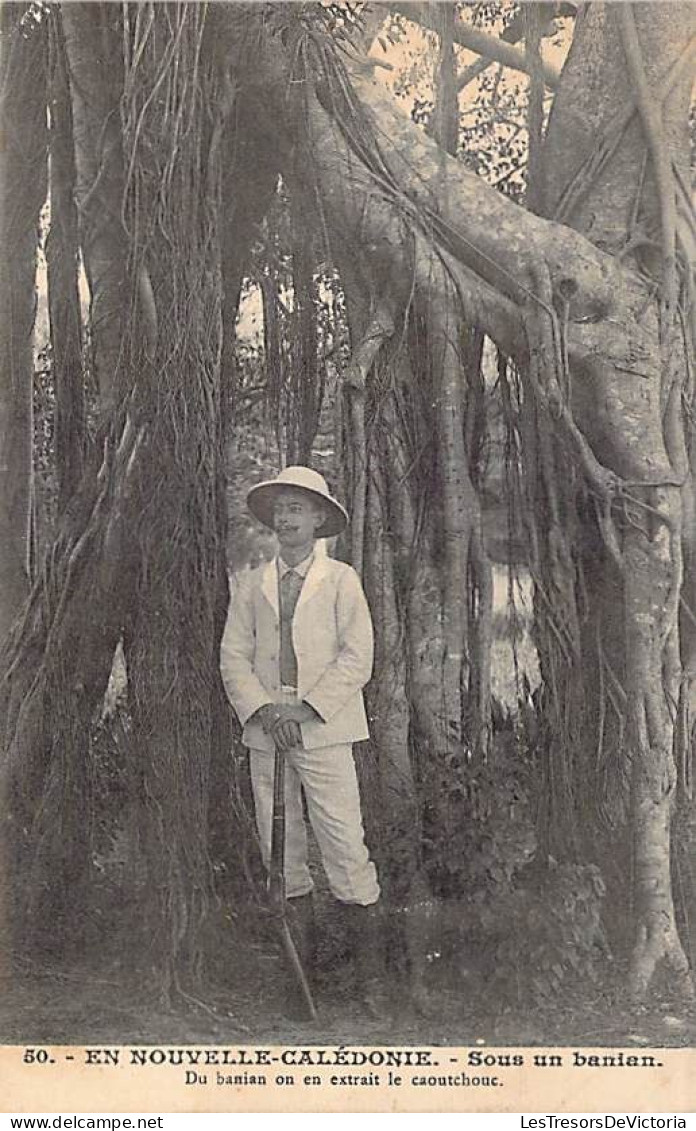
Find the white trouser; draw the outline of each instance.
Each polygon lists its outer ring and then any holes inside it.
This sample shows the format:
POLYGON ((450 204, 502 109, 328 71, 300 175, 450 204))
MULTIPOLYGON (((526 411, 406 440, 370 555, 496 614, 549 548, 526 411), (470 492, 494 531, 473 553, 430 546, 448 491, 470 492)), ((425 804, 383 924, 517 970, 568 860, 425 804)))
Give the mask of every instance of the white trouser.
MULTIPOLYGON (((299 747, 285 754, 285 788, 286 822, 285 857, 286 892, 289 899, 312 891, 313 883, 308 866, 307 835, 302 806, 302 787, 304 787, 310 821, 318 843, 330 888, 335 898, 343 902, 367 905, 376 903, 380 893, 376 872, 365 845, 358 785, 351 744, 342 744, 309 750, 299 747)), ((264 863, 268 869, 270 857, 273 799, 274 753, 251 749, 250 764, 257 824, 264 863)))

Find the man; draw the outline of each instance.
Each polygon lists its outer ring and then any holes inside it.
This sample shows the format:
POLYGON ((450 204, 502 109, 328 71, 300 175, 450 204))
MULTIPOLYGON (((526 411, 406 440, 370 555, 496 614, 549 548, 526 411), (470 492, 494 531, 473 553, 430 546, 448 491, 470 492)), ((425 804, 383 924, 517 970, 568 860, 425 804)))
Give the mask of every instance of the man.
POLYGON ((370 613, 358 576, 351 567, 315 551, 316 539, 339 535, 349 519, 343 507, 331 496, 323 476, 306 466, 293 466, 250 490, 246 502, 253 515, 278 535, 278 557, 241 577, 232 597, 221 648, 221 670, 228 696, 244 727, 243 739, 250 749, 250 766, 258 830, 265 867, 270 861, 274 753, 277 748, 286 757, 286 883, 291 925, 303 964, 311 967, 313 944, 312 879, 307 862, 307 832, 303 816, 302 789, 332 895, 343 904, 351 926, 361 995, 370 1013, 379 1012, 378 964, 380 951, 378 913, 379 887, 375 868, 365 845, 352 743, 368 736, 362 689, 370 678, 373 659, 373 637, 370 613))

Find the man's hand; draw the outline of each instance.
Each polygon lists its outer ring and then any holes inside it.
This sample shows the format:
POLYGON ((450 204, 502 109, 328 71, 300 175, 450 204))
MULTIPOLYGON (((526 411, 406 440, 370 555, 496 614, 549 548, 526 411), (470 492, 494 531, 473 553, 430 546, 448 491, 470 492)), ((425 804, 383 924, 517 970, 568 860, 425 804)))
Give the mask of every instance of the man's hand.
POLYGON ((281 704, 276 705, 277 718, 272 728, 271 733, 277 748, 282 752, 287 752, 302 745, 301 724, 320 719, 319 714, 307 703, 281 704))
POLYGON ((258 708, 253 717, 259 720, 263 729, 266 734, 271 734, 275 726, 281 719, 281 710, 279 706, 274 703, 270 702, 258 708))
POLYGON ((306 702, 299 703, 268 703, 259 708, 256 713, 265 733, 271 735, 278 750, 285 752, 302 745, 301 724, 307 722, 321 720, 321 716, 306 702))
POLYGON ((271 736, 278 751, 285 753, 302 744, 300 724, 296 718, 290 716, 290 712, 297 712, 296 705, 268 703, 257 709, 254 717, 258 719, 265 733, 271 736))
POLYGON ((317 711, 305 701, 295 703, 278 705, 278 709, 284 719, 289 719, 301 724, 313 721, 323 721, 317 711))
POLYGON ((272 736, 277 749, 282 753, 286 753, 302 745, 302 736, 299 723, 294 720, 285 718, 281 718, 276 724, 272 732, 272 736))

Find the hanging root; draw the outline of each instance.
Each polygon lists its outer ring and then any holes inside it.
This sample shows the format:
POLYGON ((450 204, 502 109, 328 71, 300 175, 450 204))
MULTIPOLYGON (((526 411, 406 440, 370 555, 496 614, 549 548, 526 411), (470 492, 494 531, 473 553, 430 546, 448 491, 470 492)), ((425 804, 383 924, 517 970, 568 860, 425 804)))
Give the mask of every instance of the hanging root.
POLYGON ((365 399, 367 379, 376 359, 394 332, 394 321, 389 304, 385 301, 378 301, 372 304, 372 310, 368 324, 360 340, 353 345, 351 356, 343 375, 343 382, 347 392, 350 410, 354 470, 351 506, 351 561, 358 574, 362 575, 363 565, 367 488, 367 447, 365 431, 365 399))
POLYGON ((133 481, 138 478, 143 450, 143 429, 132 427, 127 404, 103 442, 104 458, 96 474, 93 465, 87 469, 81 488, 63 517, 60 533, 45 559, 22 618, 17 623, 4 655, 5 745, 0 787, 4 805, 4 849, 13 889, 8 893, 13 935, 28 944, 42 942, 47 922, 52 923, 55 945, 76 926, 68 913, 89 870, 89 825, 84 816, 91 811, 90 734, 93 717, 106 688, 125 608, 129 602, 132 575, 123 559, 126 534, 135 524, 133 481))
POLYGON ((614 13, 616 17, 639 112, 652 162, 660 209, 662 246, 662 302, 665 309, 667 325, 662 327, 662 334, 669 333, 669 321, 675 312, 677 295, 676 250, 677 221, 675 181, 668 149, 665 139, 660 103, 655 100, 649 87, 645 71, 641 47, 636 27, 632 3, 626 2, 615 6, 614 13))

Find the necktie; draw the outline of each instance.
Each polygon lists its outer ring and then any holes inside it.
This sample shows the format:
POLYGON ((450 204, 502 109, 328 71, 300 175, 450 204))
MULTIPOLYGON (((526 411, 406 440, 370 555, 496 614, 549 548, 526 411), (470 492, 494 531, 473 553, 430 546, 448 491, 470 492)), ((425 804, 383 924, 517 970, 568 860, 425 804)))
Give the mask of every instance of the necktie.
POLYGON ((281 684, 293 687, 297 687, 297 660, 292 641, 292 622, 295 609, 304 579, 295 570, 290 569, 283 574, 280 581, 280 674, 281 684))

